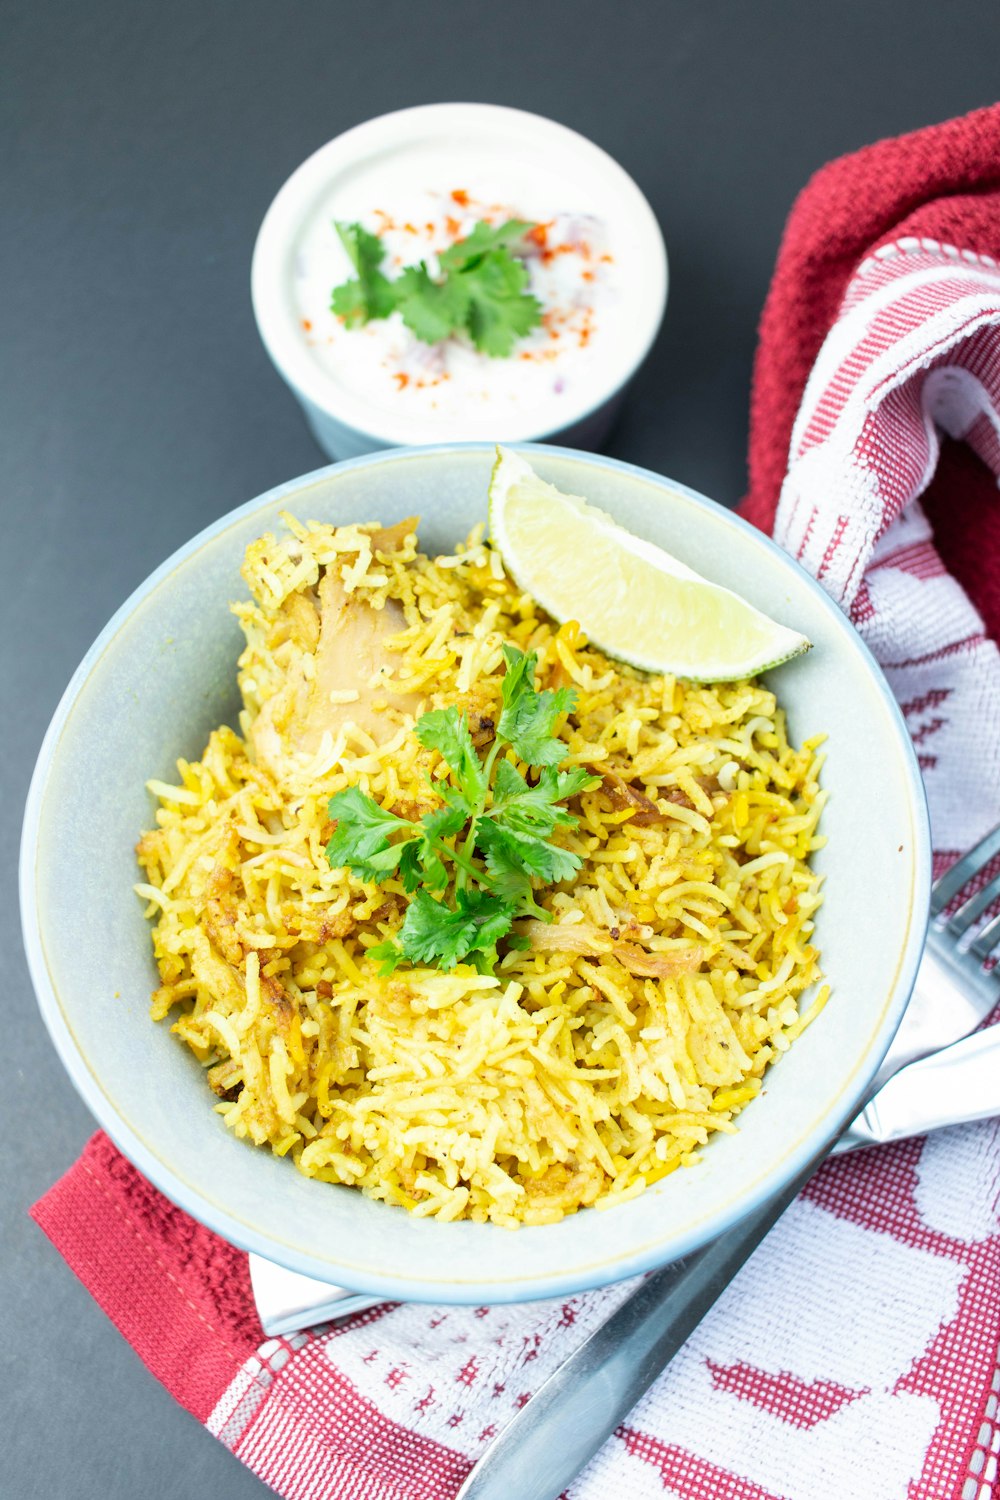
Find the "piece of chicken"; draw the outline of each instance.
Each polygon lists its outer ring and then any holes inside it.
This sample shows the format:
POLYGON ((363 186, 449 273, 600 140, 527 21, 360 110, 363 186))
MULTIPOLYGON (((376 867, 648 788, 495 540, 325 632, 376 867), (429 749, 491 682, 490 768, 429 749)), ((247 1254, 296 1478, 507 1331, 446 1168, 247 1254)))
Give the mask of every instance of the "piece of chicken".
MULTIPOLYGON (((399 691, 390 680, 399 660, 386 646, 387 640, 407 627, 401 603, 389 598, 381 610, 373 609, 363 596, 346 592, 336 567, 327 566, 318 584, 318 607, 306 593, 292 594, 281 606, 289 632, 312 658, 313 670, 305 668, 304 655, 295 659, 288 672, 286 683, 263 704, 248 733, 257 762, 279 777, 288 751, 315 755, 328 732, 334 736, 349 720, 376 738, 386 728, 385 706, 402 713, 416 714, 420 696, 399 691), (346 694, 358 695, 349 701, 342 701, 346 694)), ((397 551, 417 523, 412 517, 392 527, 378 530, 370 536, 373 553, 397 551)))

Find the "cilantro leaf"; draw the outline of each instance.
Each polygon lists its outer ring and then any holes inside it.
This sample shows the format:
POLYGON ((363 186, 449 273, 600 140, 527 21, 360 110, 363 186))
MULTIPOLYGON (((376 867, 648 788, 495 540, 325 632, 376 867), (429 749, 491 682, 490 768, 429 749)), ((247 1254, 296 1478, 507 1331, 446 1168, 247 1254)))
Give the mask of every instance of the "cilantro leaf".
POLYGON ((391 940, 387 939, 370 947, 367 951, 367 956, 380 963, 379 973, 383 976, 387 976, 394 972, 397 967, 405 961, 405 956, 399 946, 391 940))
POLYGON ((514 830, 493 819, 483 819, 477 827, 476 842, 485 852, 487 868, 493 878, 494 888, 506 894, 515 890, 522 893, 524 881, 530 886, 530 877, 538 878, 548 884, 556 884, 567 879, 579 869, 581 861, 578 856, 533 834, 514 830))
POLYGON ((405 919, 398 936, 403 955, 412 962, 434 962, 448 970, 476 951, 488 951, 509 930, 514 914, 514 906, 500 897, 480 889, 457 890, 454 910, 423 890, 418 890, 407 908, 405 919))
POLYGON ((336 827, 326 847, 326 856, 332 868, 349 867, 361 880, 370 881, 383 879, 396 868, 405 845, 390 846, 390 835, 404 830, 412 836, 414 825, 384 809, 358 787, 353 787, 335 794, 329 801, 328 816, 336 822, 336 827))
POLYGON ((425 865, 421 858, 421 840, 413 839, 401 846, 397 873, 407 894, 411 894, 424 882, 426 875, 425 865))
POLYGON ((371 319, 365 291, 359 279, 351 279, 334 288, 331 297, 331 311, 350 328, 362 326, 371 319))
POLYGON ((534 692, 534 674, 537 664, 537 653, 525 653, 515 646, 505 642, 502 647, 505 664, 505 673, 501 686, 501 699, 503 711, 512 710, 523 696, 534 692))
POLYGON ((601 778, 593 774, 582 766, 575 766, 563 772, 553 768, 546 768, 540 779, 551 790, 554 800, 561 801, 568 800, 584 791, 594 788, 601 784, 601 778))
POLYGON ((343 247, 348 255, 355 270, 360 276, 364 276, 381 265, 385 252, 381 239, 357 222, 334 221, 334 226, 343 247))
POLYGON ((331 299, 331 310, 350 327, 360 326, 372 320, 387 317, 394 310, 396 299, 395 287, 380 269, 385 256, 385 249, 379 237, 363 228, 361 224, 335 221, 336 230, 358 276, 334 288, 331 299))
POLYGON ((449 277, 441 281, 434 281, 423 261, 416 266, 405 269, 395 283, 397 303, 404 323, 419 340, 431 344, 437 343, 462 329, 467 319, 470 299, 468 290, 460 277, 449 277))
POLYGON ((525 908, 534 908, 534 896, 531 878, 520 857, 519 851, 511 848, 507 838, 492 820, 484 820, 476 831, 477 847, 484 853, 490 888, 501 898, 516 905, 520 913, 525 908))
POLYGON ((501 822, 513 831, 545 836, 552 832, 562 819, 572 816, 554 805, 549 789, 540 782, 532 787, 510 761, 502 760, 498 764, 494 787, 493 801, 489 813, 490 817, 501 822))
POLYGON ((414 855, 401 874, 405 888, 409 894, 421 884, 433 891, 443 891, 449 883, 450 875, 437 846, 437 842, 460 832, 467 820, 467 814, 461 806, 446 805, 423 816, 419 828, 418 838, 413 841, 414 855))
POLYGON ((541 322, 541 303, 525 289, 530 278, 524 265, 504 250, 487 252, 474 269, 462 273, 468 284, 470 303, 467 318, 467 328, 473 343, 479 351, 493 357, 506 357, 511 353, 514 343, 541 322))
POLYGON ((486 791, 486 779, 483 766, 472 740, 467 718, 454 704, 446 709, 436 710, 422 715, 415 725, 415 732, 420 743, 427 748, 436 750, 442 755, 458 781, 459 787, 470 805, 482 801, 486 791))
MULTIPOLYGON (((506 935, 504 940, 508 948, 520 951, 530 951, 532 944, 531 939, 525 935, 512 930, 506 935)), ((551 921, 551 914, 546 913, 546 918, 551 921)))
POLYGON ((429 783, 446 804, 456 812, 461 811, 464 822, 473 816, 475 809, 464 792, 458 788, 439 782, 435 782, 432 778, 428 778, 429 783))
POLYGON ((498 225, 491 225, 485 221, 478 221, 468 235, 442 251, 437 258, 444 273, 461 272, 475 268, 482 260, 485 254, 523 240, 534 226, 530 222, 512 219, 498 225))
POLYGON ((524 264, 511 250, 533 227, 529 222, 513 219, 498 225, 479 221, 468 235, 445 249, 438 255, 439 275, 433 275, 424 260, 406 268, 392 281, 382 269, 386 251, 380 238, 357 223, 336 222, 335 228, 357 274, 333 289, 330 308, 351 329, 399 311, 405 324, 418 339, 431 345, 459 333, 466 333, 479 351, 500 358, 510 354, 516 340, 541 323, 541 305, 526 289, 531 278, 524 264))
POLYGON ((421 822, 422 838, 427 842, 452 836, 460 832, 468 818, 468 809, 459 801, 454 801, 425 815, 421 822))
POLYGON ((407 845, 402 843, 391 846, 387 845, 366 859, 355 857, 350 866, 353 874, 364 883, 380 884, 395 872, 407 845))
POLYGON ((534 675, 537 659, 535 652, 527 655, 506 643, 503 648, 507 669, 502 688, 502 710, 496 733, 511 744, 519 758, 529 765, 545 766, 558 764, 567 754, 566 743, 553 734, 555 722, 563 714, 572 711, 577 696, 572 689, 562 688, 552 691, 537 692, 534 687, 534 675))
POLYGON ((536 902, 536 883, 552 885, 571 878, 581 865, 578 855, 549 841, 556 828, 577 826, 578 818, 564 803, 599 781, 583 767, 558 768, 568 748, 553 732, 555 721, 575 702, 572 691, 538 692, 534 685, 537 657, 505 645, 505 673, 501 686, 502 705, 493 746, 483 760, 474 744, 466 715, 455 705, 423 715, 414 728, 420 744, 441 754, 451 779, 430 780, 441 802, 415 822, 398 817, 355 786, 330 799, 329 814, 337 822, 326 852, 332 866, 348 866, 361 880, 379 882, 396 873, 410 899, 399 932, 367 950, 385 975, 404 963, 434 963, 446 970, 465 960, 488 974, 498 963, 497 943, 505 937, 515 948, 520 942, 510 931, 514 917, 530 914, 548 921, 552 915, 536 902), (505 746, 534 769, 530 780, 503 752, 505 746))
POLYGON ((544 768, 536 785, 531 786, 509 761, 503 760, 498 763, 492 804, 486 815, 514 833, 522 833, 538 837, 547 837, 557 826, 572 826, 576 821, 575 816, 559 804, 557 773, 553 768, 544 768))
POLYGON ((575 692, 571 688, 562 687, 553 691, 546 691, 522 699, 511 712, 506 734, 519 757, 529 765, 542 766, 556 766, 565 758, 567 753, 567 744, 553 733, 556 720, 572 710, 576 700, 575 692))

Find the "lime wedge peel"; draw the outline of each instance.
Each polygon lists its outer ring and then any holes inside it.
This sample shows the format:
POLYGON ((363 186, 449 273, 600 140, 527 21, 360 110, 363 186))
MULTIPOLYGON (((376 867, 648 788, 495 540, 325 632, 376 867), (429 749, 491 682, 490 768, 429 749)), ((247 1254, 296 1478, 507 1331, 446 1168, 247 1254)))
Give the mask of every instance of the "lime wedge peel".
POLYGON ((630 533, 607 513, 543 481, 520 455, 499 446, 489 488, 490 537, 514 581, 560 623, 575 618, 590 641, 607 655, 641 669, 700 682, 736 681, 758 674, 810 649, 806 637, 770 619, 730 590, 709 581, 660 548, 630 533))

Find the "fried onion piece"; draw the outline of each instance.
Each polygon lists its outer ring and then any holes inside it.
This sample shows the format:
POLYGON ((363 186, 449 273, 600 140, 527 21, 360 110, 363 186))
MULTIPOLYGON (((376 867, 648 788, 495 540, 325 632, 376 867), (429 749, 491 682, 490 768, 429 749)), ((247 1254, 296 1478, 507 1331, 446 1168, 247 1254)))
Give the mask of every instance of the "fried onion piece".
POLYGON ((637 943, 585 923, 560 925, 531 919, 520 926, 518 931, 530 941, 532 951, 566 953, 596 958, 611 956, 618 960, 629 972, 638 977, 666 978, 700 968, 705 958, 705 950, 698 945, 668 953, 654 952, 637 943))
POLYGON ((618 772, 605 767, 591 766, 591 770, 601 777, 603 790, 616 810, 627 810, 631 812, 631 822, 640 826, 649 826, 668 822, 668 817, 655 802, 622 777, 618 772))

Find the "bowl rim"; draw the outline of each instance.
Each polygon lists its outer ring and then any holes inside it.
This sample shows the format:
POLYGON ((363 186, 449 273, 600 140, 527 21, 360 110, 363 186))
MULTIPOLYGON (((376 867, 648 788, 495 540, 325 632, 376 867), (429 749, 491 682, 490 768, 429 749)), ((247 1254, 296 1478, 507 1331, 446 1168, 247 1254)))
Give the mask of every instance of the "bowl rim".
POLYGON ((634 353, 615 384, 576 404, 570 401, 557 422, 540 429, 528 422, 523 435, 506 438, 511 442, 528 441, 565 431, 588 419, 628 385, 648 355, 662 325, 668 296, 669 272, 666 247, 658 221, 645 194, 622 165, 595 142, 562 123, 536 113, 496 104, 457 101, 426 104, 389 112, 358 123, 319 147, 288 176, 271 201, 259 228, 252 256, 250 282, 252 307, 259 335, 274 366, 296 397, 375 445, 394 446, 415 444, 411 417, 395 428, 392 421, 370 421, 374 410, 364 398, 339 388, 310 356, 276 294, 289 246, 302 221, 303 211, 323 182, 373 147, 406 141, 411 132, 440 121, 459 129, 470 120, 493 125, 499 134, 536 132, 564 148, 589 159, 595 170, 617 180, 628 202, 634 232, 641 237, 650 262, 644 277, 648 290, 645 336, 636 341, 634 353))
MULTIPOLYGON (((563 457, 667 487, 715 514, 721 513, 796 572, 859 654, 896 728, 912 824, 913 850, 906 933, 866 1067, 856 1067, 823 1122, 799 1138, 757 1182, 735 1213, 725 1205, 690 1226, 672 1245, 669 1260, 662 1255, 662 1238, 646 1241, 639 1249, 571 1272, 537 1273, 496 1283, 430 1281, 380 1273, 349 1275, 351 1289, 405 1301, 444 1301, 466 1304, 518 1302, 571 1294, 624 1280, 690 1254, 756 1211, 825 1154, 827 1148, 860 1111, 905 1010, 922 955, 928 922, 932 860, 926 795, 915 752, 901 712, 880 667, 860 636, 821 585, 767 535, 739 516, 682 483, 618 459, 549 444, 517 444, 529 455, 563 457)), ((36 879, 40 817, 50 769, 74 704, 93 668, 133 612, 173 571, 249 515, 337 473, 407 459, 493 451, 494 443, 476 441, 382 450, 324 466, 273 487, 218 518, 177 549, 124 600, 87 651, 60 698, 41 744, 26 800, 19 856, 19 887, 22 933, 29 971, 43 1021, 68 1076, 97 1123, 144 1176, 174 1204, 234 1246, 328 1284, 340 1284, 330 1263, 268 1236, 179 1176, 166 1160, 153 1153, 103 1089, 75 1041, 45 955, 36 879)))

